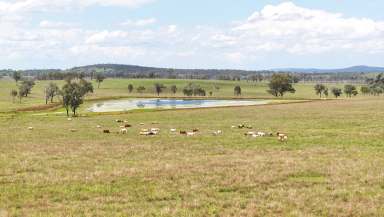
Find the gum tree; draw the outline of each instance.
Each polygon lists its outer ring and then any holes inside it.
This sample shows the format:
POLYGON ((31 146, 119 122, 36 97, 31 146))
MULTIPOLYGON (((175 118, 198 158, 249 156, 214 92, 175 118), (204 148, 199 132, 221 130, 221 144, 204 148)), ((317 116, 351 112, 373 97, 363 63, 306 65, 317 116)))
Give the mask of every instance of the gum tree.
POLYGON ((291 76, 288 74, 273 74, 270 81, 268 85, 269 86, 269 90, 266 91, 276 97, 283 97, 285 93, 289 92, 290 93, 295 93, 296 91, 293 87, 292 85, 293 81, 292 76, 291 76))
POLYGON ((235 97, 236 96, 240 96, 242 94, 242 90, 240 86, 238 84, 236 87, 235 85, 234 92, 235 97))
POLYGON ((95 77, 96 81, 98 84, 98 88, 99 88, 101 83, 106 79, 106 76, 105 75, 101 73, 97 73, 95 77))
POLYGON ((73 111, 73 116, 76 116, 76 111, 84 101, 84 98, 88 93, 93 92, 93 88, 91 83, 86 81, 82 79, 80 82, 76 82, 71 80, 68 80, 61 90, 61 94, 63 98, 62 100, 63 102, 63 106, 66 110, 67 116, 69 116, 69 110, 73 111))
POLYGON ((336 98, 340 97, 342 94, 342 90, 339 88, 334 87, 334 89, 333 87, 331 91, 332 93, 335 97, 336 98))
POLYGON ((319 95, 321 99, 323 92, 325 95, 325 92, 327 89, 325 85, 321 84, 316 84, 314 87, 314 88, 316 95, 319 95))

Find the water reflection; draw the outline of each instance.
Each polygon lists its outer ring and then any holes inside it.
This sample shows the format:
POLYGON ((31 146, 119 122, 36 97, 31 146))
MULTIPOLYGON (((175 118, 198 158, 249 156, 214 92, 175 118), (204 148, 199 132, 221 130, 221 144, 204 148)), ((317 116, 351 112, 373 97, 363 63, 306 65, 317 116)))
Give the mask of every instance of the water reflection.
POLYGON ((194 99, 190 100, 182 99, 126 99, 122 100, 112 100, 94 104, 88 111, 95 112, 102 112, 125 111, 137 109, 166 109, 189 108, 201 108, 210 107, 233 106, 258 105, 266 104, 269 102, 266 100, 208 100, 194 99))

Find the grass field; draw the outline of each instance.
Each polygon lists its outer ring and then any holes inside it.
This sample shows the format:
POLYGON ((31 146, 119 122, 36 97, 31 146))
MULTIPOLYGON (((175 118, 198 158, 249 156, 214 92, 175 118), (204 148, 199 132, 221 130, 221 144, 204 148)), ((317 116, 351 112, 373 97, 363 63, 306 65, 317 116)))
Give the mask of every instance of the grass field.
MULTIPOLYGON (((168 87, 160 97, 183 97, 182 90, 187 84, 191 82, 202 86, 207 91, 207 95, 211 90, 213 93, 213 97, 224 98, 234 98, 233 90, 236 85, 241 85, 243 94, 242 97, 247 98, 275 98, 267 93, 267 83, 257 83, 242 81, 238 82, 232 81, 190 80, 179 80, 165 79, 161 80, 139 79, 134 79, 130 80, 126 79, 106 79, 101 85, 98 90, 97 85, 94 81, 95 92, 87 97, 87 99, 94 99, 118 97, 155 97, 154 84, 157 83, 161 83, 168 87), (170 85, 176 85, 179 91, 175 95, 170 92, 170 85), (143 86, 147 89, 143 94, 137 93, 136 88, 139 86, 143 86), (133 84, 135 89, 132 93, 129 93, 127 88, 128 84, 133 84), (215 89, 216 85, 219 89, 215 89)), ((9 92, 13 89, 18 90, 16 83, 12 80, 0 80, 0 112, 8 112, 13 110, 44 106, 45 102, 44 89, 50 81, 37 81, 36 86, 32 89, 32 93, 28 98, 24 98, 20 104, 17 98, 14 104, 9 92)), ((297 84, 295 87, 297 91, 294 95, 289 93, 283 98, 288 99, 317 99, 319 98, 315 93, 313 89, 314 84, 297 84)), ((344 84, 329 84, 328 87, 343 87, 344 84)), ((63 81, 52 81, 62 87, 63 81)))
MULTIPOLYGON (((28 113, 0 113, 0 215, 8 216, 384 216, 384 160, 383 156, 384 122, 383 98, 361 97, 349 100, 327 100, 302 103, 226 108, 197 109, 98 115, 85 113, 69 122, 64 115, 49 111, 28 113), (242 135, 249 130, 234 129, 230 126, 246 122, 256 130, 287 133, 290 140, 286 143, 280 143, 275 137, 251 138, 242 135), (140 128, 157 127, 161 129, 160 135, 152 137, 138 136, 140 128), (195 137, 186 137, 168 132, 172 127, 180 130, 201 129, 195 137), (128 120, 133 126, 126 135, 118 134, 119 126, 115 119, 128 120), (223 130, 223 135, 212 136, 213 130, 223 130), (111 134, 102 134, 101 129, 111 129, 111 134)), ((103 97, 128 95, 125 87, 128 82, 120 80, 106 80, 93 97, 103 97)), ((287 98, 315 98, 311 85, 297 85, 298 94, 287 98)), ((267 96, 262 85, 253 88, 244 84, 243 92, 251 97, 267 96)), ((222 82, 219 96, 231 96, 233 83, 222 82)), ((36 105, 40 98, 37 90, 25 106, 36 105)), ((4 101, 6 95, 1 95, 2 110, 7 112, 13 104, 4 101)), ((155 82, 148 80, 148 86, 155 82)), ((163 80, 164 85, 171 81, 163 80)), ((39 83, 36 89, 43 87, 39 83)))

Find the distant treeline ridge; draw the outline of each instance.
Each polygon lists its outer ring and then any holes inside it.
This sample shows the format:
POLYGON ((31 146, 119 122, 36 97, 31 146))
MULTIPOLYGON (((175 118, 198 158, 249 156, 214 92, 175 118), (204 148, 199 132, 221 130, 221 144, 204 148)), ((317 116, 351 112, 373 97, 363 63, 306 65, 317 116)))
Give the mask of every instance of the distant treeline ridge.
MULTIPOLYGON (((368 79, 372 78, 373 73, 353 73, 349 72, 329 73, 310 73, 280 72, 264 70, 260 71, 232 70, 206 69, 183 69, 161 68, 147 67, 126 65, 106 64, 100 64, 73 68, 66 70, 55 69, 33 70, 26 70, 20 71, 23 75, 33 77, 38 80, 62 80, 71 77, 87 77, 92 79, 98 74, 102 74, 109 78, 144 78, 153 79, 157 78, 178 79, 227 80, 244 80, 256 82, 260 82, 264 80, 270 80, 271 76, 276 73, 285 73, 293 75, 297 81, 306 82, 348 82, 363 83, 368 79)), ((1 70, 0 75, 11 75, 15 70, 1 70)))

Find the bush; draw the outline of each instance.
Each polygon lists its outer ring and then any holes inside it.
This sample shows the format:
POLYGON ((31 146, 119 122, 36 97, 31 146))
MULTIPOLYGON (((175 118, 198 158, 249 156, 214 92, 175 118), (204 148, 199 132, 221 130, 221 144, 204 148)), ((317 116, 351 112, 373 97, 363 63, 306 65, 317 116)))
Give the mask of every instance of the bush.
POLYGON ((362 86, 360 89, 360 90, 363 95, 367 95, 371 93, 372 92, 370 88, 367 86, 362 86))
POLYGON ((196 85, 191 83, 189 84, 185 87, 183 89, 183 94, 187 96, 206 96, 206 92, 203 88, 198 85, 196 85))
POLYGON ((142 93, 147 89, 143 86, 139 86, 137 89, 138 94, 139 93, 142 93))
POLYGON ((350 97, 355 96, 359 93, 358 92, 356 88, 356 86, 352 85, 345 85, 344 88, 344 92, 346 95, 346 96, 350 97))
POLYGON ((173 94, 176 94, 177 90, 177 86, 176 85, 172 85, 170 89, 173 94))

